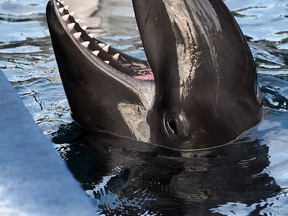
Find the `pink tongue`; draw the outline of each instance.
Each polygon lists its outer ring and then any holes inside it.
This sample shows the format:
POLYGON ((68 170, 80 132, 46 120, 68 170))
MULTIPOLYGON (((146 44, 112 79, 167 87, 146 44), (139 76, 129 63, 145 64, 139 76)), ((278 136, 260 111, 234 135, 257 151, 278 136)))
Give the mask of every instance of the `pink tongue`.
POLYGON ((144 75, 140 76, 136 76, 133 78, 140 80, 154 80, 154 76, 153 73, 151 73, 144 75))

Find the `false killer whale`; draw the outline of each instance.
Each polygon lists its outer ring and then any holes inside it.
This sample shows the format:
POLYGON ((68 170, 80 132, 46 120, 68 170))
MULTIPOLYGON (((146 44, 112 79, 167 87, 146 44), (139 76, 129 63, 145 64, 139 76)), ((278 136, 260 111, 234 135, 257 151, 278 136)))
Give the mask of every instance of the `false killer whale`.
POLYGON ((144 49, 147 57, 147 61, 140 60, 122 53, 90 35, 86 31, 68 10, 68 6, 57 0, 49 0, 47 7, 47 18, 51 39, 64 88, 70 106, 73 119, 82 127, 94 131, 104 131, 126 137, 130 137, 139 141, 156 143, 175 149, 191 149, 206 148, 224 144, 235 139, 245 131, 258 123, 262 118, 261 101, 261 94, 258 86, 256 68, 252 55, 245 38, 233 16, 222 0, 133 0, 135 15, 144 49))

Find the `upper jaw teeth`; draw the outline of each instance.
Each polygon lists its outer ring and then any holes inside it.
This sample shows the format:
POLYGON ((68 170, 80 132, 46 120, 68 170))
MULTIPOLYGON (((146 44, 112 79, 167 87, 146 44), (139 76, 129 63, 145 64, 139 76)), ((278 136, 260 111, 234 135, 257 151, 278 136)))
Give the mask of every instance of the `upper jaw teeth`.
MULTIPOLYGON (((109 53, 110 52, 110 46, 104 43, 97 43, 97 42, 94 38, 95 34, 89 34, 89 35, 85 32, 84 32, 87 28, 87 26, 80 26, 79 23, 80 19, 74 19, 73 14, 74 16, 74 12, 69 12, 68 10, 69 6, 68 5, 64 6, 64 1, 62 1, 56 0, 57 9, 61 16, 63 21, 65 22, 69 31, 72 35, 75 40, 79 41, 79 42, 84 48, 90 50, 93 55, 97 57, 102 52, 104 52, 111 54, 111 60, 119 60, 120 56, 120 54, 113 51, 114 53, 109 53), (91 42, 98 44, 98 45, 100 49, 99 50, 95 49, 91 50, 90 47, 92 46, 89 46, 91 42), (87 37, 83 37, 83 39, 82 40, 83 33, 87 34, 88 38, 91 40, 87 40, 87 37)), ((102 60, 107 64, 110 64, 110 61, 106 60, 102 60)))

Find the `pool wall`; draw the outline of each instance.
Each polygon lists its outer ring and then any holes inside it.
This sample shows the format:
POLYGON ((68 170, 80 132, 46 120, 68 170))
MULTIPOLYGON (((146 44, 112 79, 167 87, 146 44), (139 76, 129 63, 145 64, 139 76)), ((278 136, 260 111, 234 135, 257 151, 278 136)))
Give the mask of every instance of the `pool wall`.
POLYGON ((44 136, 33 120, 30 114, 11 85, 0 70, 0 214, 8 216, 13 215, 30 215, 44 216, 67 215, 72 216, 95 215, 95 211, 89 199, 82 190, 79 185, 68 170, 64 162, 56 153, 51 142, 44 136))

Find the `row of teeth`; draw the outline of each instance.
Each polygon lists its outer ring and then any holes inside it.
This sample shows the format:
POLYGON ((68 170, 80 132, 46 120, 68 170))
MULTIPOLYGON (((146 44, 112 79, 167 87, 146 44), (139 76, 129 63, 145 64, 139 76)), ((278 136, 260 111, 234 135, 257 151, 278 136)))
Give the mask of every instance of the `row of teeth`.
MULTIPOLYGON (((64 1, 57 1, 58 10, 60 14, 63 14, 65 10, 68 10, 69 5, 64 6, 64 1)), ((80 20, 79 19, 75 19, 75 23, 68 23, 67 25, 68 29, 72 32, 73 31, 76 24, 77 22, 78 24, 80 20)), ((104 51, 108 53, 110 48, 109 45, 102 43, 98 43, 99 47, 104 51)), ((62 20, 66 23, 69 21, 69 17, 74 15, 74 12, 70 12, 62 16, 62 20)), ((80 40, 82 33, 83 32, 76 32, 72 34, 73 36, 76 40, 80 40)), ((81 45, 86 48, 88 48, 90 41, 83 41, 85 42, 81 42, 81 45)), ((100 51, 99 50, 95 50, 91 53, 97 57, 99 55, 100 51)), ((118 60, 121 54, 117 53, 112 56, 115 60, 118 60)), ((81 28, 85 31, 87 28, 87 26, 81 26, 81 28)), ((95 35, 93 34, 89 34, 89 37, 94 38, 95 35)), ((103 61, 107 64, 108 64, 111 62, 107 61, 103 61)))

